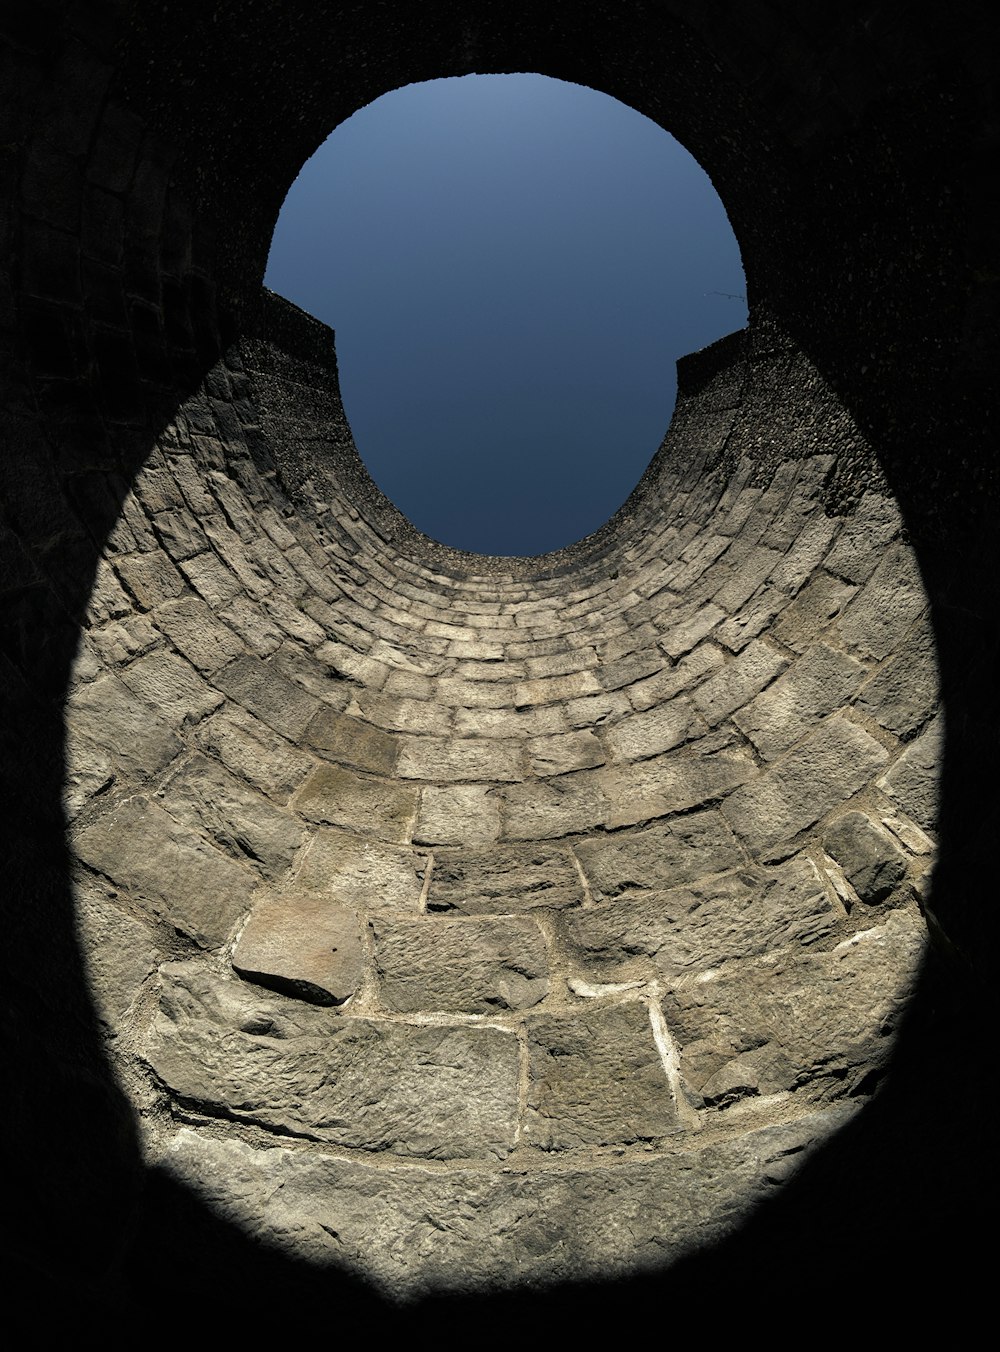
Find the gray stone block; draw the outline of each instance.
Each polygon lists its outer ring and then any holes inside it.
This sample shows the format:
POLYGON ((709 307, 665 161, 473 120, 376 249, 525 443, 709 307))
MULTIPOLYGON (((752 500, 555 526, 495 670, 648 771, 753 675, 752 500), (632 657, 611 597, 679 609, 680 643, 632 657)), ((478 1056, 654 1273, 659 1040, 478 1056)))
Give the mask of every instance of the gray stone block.
POLYGON ((228 705, 198 727, 195 737, 196 744, 207 753, 217 758, 236 775, 245 779, 279 801, 286 802, 294 789, 304 779, 313 763, 309 756, 289 744, 253 715, 239 707, 228 705))
POLYGON ((358 837, 340 831, 318 831, 309 847, 294 880, 297 888, 367 911, 390 910, 417 911, 422 889, 423 857, 412 850, 358 837))
POLYGON ((549 991, 548 956, 544 940, 534 920, 515 918, 452 919, 431 915, 416 920, 379 917, 373 923, 381 1002, 386 1009, 399 1012, 436 1011, 478 1014, 527 1009, 539 1003, 549 991))
POLYGON ((214 948, 221 944, 250 904, 257 880, 254 874, 209 845, 203 837, 176 822, 165 810, 139 796, 126 800, 73 838, 75 853, 86 865, 106 876, 159 919, 193 938, 201 947, 214 948))
POLYGON ((722 810, 752 852, 765 856, 786 845, 867 784, 888 759, 888 752, 859 726, 837 715, 827 720, 815 733, 771 769, 736 790, 727 799, 722 810))
POLYGON ((762 640, 752 643, 700 685, 692 694, 692 701, 710 727, 749 701, 774 679, 787 666, 787 659, 768 643, 762 640))
POLYGON ((561 907, 579 904, 583 896, 583 886, 569 849, 540 844, 486 850, 446 851, 436 853, 427 899, 428 908, 433 911, 456 911, 472 915, 523 911, 537 907, 561 907))
POLYGON ((329 708, 320 708, 310 722, 303 739, 307 745, 322 753, 326 758, 376 774, 390 775, 394 773, 399 756, 399 738, 358 719, 329 708))
POLYGON ((819 719, 844 705, 856 691, 865 673, 864 667, 853 658, 818 643, 810 648, 766 690, 745 707, 734 714, 734 721, 767 760, 773 760, 813 728, 819 719))
POLYGON ((365 970, 357 913, 350 908, 316 897, 284 892, 278 895, 258 897, 233 954, 234 969, 249 980, 320 1005, 341 1005, 357 992, 365 970))
POLYGON ((420 792, 420 808, 413 834, 414 843, 432 845, 479 845, 488 844, 498 839, 501 831, 500 807, 496 787, 488 785, 461 784, 445 786, 426 785, 420 792))
POLYGON ((191 962, 164 967, 161 1009, 151 1031, 145 1055, 158 1077, 193 1110, 265 1126, 269 1131, 365 1151, 439 1159, 504 1157, 512 1147, 516 1122, 519 1063, 517 1040, 513 1033, 492 1027, 428 1026, 355 1018, 220 978, 191 962))
POLYGON ((872 904, 887 897, 906 875, 907 857, 898 849, 890 836, 862 812, 849 812, 835 819, 824 834, 823 842, 826 853, 840 865, 847 879, 862 901, 872 904))
POLYGON ((528 1018, 529 1060, 529 1085, 524 1130, 524 1141, 545 1150, 568 1150, 591 1146, 626 1145, 660 1140, 676 1127, 675 1108, 666 1074, 654 1039, 648 1010, 644 1002, 589 1008, 572 1017, 535 1015, 528 1018))
POLYGON ((529 840, 548 839, 589 830, 603 823, 608 808, 597 771, 581 771, 540 781, 533 781, 505 788, 503 799, 504 837, 513 840, 529 840))
POLYGON ((157 609, 154 616, 156 625, 170 640, 180 653, 202 672, 211 673, 240 656, 244 649, 243 641, 227 626, 217 619, 201 599, 192 596, 165 603, 157 609))
POLYGON ((716 810, 705 810, 639 830, 581 840, 575 848, 594 894, 617 897, 620 893, 669 888, 710 874, 724 872, 745 863, 745 858, 725 820, 716 810))
POLYGON ((295 809, 312 822, 342 827, 354 832, 397 843, 408 841, 417 811, 419 792, 416 788, 390 780, 364 776, 341 766, 321 765, 316 768, 300 788, 295 798, 295 809))
POLYGON ((270 665, 251 655, 244 655, 213 677, 214 684, 227 693, 234 702, 247 709, 281 735, 293 741, 301 738, 314 715, 323 707, 317 698, 290 681, 270 665))

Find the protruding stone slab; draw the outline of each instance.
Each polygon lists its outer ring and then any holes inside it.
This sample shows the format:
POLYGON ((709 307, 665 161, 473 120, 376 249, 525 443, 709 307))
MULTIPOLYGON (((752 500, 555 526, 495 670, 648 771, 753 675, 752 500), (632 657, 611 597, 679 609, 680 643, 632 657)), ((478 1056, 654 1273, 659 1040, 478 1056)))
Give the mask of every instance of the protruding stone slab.
POLYGON ((233 967, 245 977, 267 987, 298 996, 318 1005, 342 1004, 355 994, 362 980, 364 964, 357 913, 349 907, 311 896, 281 894, 259 898, 241 935, 233 956, 233 967))
POLYGON ((630 1003, 591 1009, 574 1017, 536 1016, 529 1019, 530 1076, 525 1131, 525 1141, 547 1150, 565 1150, 587 1146, 624 1145, 657 1140, 673 1130, 676 1120, 670 1088, 652 1032, 648 1009, 644 1003, 630 1003))
POLYGON ((549 989, 547 948, 536 923, 530 919, 500 918, 453 919, 432 915, 416 920, 376 919, 373 923, 381 998, 385 1008, 401 1012, 444 1011, 477 1014, 530 1008, 544 998, 549 989))

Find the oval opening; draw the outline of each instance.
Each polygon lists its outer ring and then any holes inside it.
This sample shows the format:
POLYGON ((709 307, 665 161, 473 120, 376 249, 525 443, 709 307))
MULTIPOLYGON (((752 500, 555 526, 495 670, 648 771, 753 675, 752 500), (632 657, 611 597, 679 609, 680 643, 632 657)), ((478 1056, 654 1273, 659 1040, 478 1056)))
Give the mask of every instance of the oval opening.
POLYGON ((747 313, 741 254, 720 198, 699 163, 664 129, 618 101, 593 89, 533 74, 454 77, 405 87, 385 95, 341 124, 303 168, 286 198, 272 240, 266 284, 335 329, 343 400, 359 452, 375 482, 419 530, 449 546, 482 554, 534 555, 563 547, 597 530, 629 496, 666 433, 675 404, 675 360, 744 325, 747 313))

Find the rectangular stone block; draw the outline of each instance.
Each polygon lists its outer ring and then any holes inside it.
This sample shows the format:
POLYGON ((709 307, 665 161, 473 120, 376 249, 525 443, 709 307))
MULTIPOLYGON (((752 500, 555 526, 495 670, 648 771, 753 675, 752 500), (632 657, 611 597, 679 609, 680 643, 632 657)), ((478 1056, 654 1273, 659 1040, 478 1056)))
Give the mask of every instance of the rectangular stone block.
POLYGON ((224 697, 201 677, 192 665, 162 648, 133 662, 121 671, 121 678, 133 693, 171 720, 176 727, 196 722, 215 710, 223 703, 224 697))
POLYGON ((266 878, 273 881, 283 876, 291 866, 304 837, 303 826, 287 811, 282 811, 252 786, 232 775, 214 760, 196 754, 185 761, 161 786, 155 796, 175 820, 205 835, 214 845, 257 870, 266 878))
POLYGON ((397 772, 402 778, 432 781, 453 781, 472 780, 492 782, 514 782, 524 778, 521 746, 508 741, 467 738, 444 738, 400 736, 400 755, 397 772))
POLYGON ((581 879, 568 849, 540 844, 479 850, 447 850, 436 853, 427 898, 428 909, 432 911, 455 911, 472 915, 517 912, 539 907, 562 907, 579 904, 584 894, 581 879))
POLYGON ((166 1086, 206 1113, 262 1125, 273 1132, 379 1154, 444 1160, 458 1158, 502 1159, 512 1148, 517 1117, 519 1057, 516 1035, 494 1027, 420 1025, 356 1018, 222 979, 189 963, 165 967, 163 1000, 145 1055, 166 1086))
POLYGON ((318 699, 287 679, 267 663, 247 653, 214 676, 214 683, 223 690, 238 704, 247 709, 281 735, 293 741, 300 739, 311 720, 323 706, 318 699))
POLYGON ((817 643, 810 648, 767 689, 734 715, 734 721, 749 738, 765 759, 773 760, 813 728, 820 719, 847 703, 858 687, 865 674, 865 668, 853 658, 817 643))
POLYGON ((525 918, 450 918, 430 915, 414 920, 379 917, 373 924, 380 998, 385 1009, 401 1012, 455 1012, 475 1015, 530 1008, 540 1002, 549 991, 547 947, 535 921, 525 918))
POLYGON ((496 789, 489 785, 460 784, 444 786, 426 785, 421 791, 420 809, 413 835, 414 843, 433 846, 465 844, 471 846, 487 844, 497 840, 501 829, 500 808, 496 789))
POLYGON ((217 758, 233 773, 253 784, 278 801, 285 802, 295 788, 305 777, 313 764, 309 756, 293 747, 265 724, 244 709, 229 704, 199 726, 195 735, 196 744, 208 754, 217 758))
POLYGON ((694 704, 710 726, 714 726, 754 697, 786 667, 788 661, 779 652, 764 640, 753 642, 699 686, 692 696, 694 704))
POLYGON ((609 751, 614 758, 624 761, 636 761, 657 755, 679 745, 704 727, 696 722, 690 704, 682 697, 676 697, 671 701, 622 719, 607 727, 604 736, 609 751))
POLYGON ((318 894, 366 911, 390 910, 415 912, 418 908, 422 890, 423 855, 407 848, 363 839, 343 831, 318 831, 295 878, 295 886, 305 892, 318 894))
POLYGON ((573 771, 596 767, 603 764, 605 760, 604 746, 594 732, 588 730, 536 738, 529 744, 528 757, 531 771, 538 776, 560 775, 573 771))
POLYGON ((85 864, 112 880, 159 919, 193 938, 201 947, 214 948, 224 942, 234 924, 250 905, 257 879, 251 872, 212 847, 203 837, 179 823, 158 806, 139 796, 121 803, 96 822, 79 832, 73 842, 75 853, 85 864))
POLYGON ((340 766, 322 765, 317 767, 301 787, 295 799, 295 809, 313 822, 342 827, 362 835, 371 835, 383 840, 399 843, 408 842, 418 806, 419 789, 390 780, 367 777, 340 766))
POLYGON ((364 973, 364 957, 356 911, 321 898, 284 893, 258 898, 234 951, 233 966, 242 976, 264 986, 322 1005, 341 1005, 351 998, 360 987, 364 973))
POLYGON ((856 724, 836 715, 828 720, 815 733, 776 765, 735 791, 725 802, 723 812, 753 853, 765 856, 777 848, 784 849, 799 834, 871 781, 888 758, 887 750, 856 724))
POLYGON ((524 708, 539 704, 561 702, 587 695, 599 693, 602 687, 591 670, 586 669, 559 676, 516 682, 514 701, 515 707, 524 708))
POLYGON ((773 869, 748 869, 662 891, 628 892, 589 908, 566 912, 560 919, 560 929, 571 969, 587 981, 598 984, 645 981, 661 976, 673 977, 685 971, 699 971, 794 944, 806 945, 829 936, 841 913, 832 907, 829 893, 811 861, 801 856, 773 869))
POLYGON ((582 771, 504 788, 502 814, 505 838, 512 840, 531 840, 548 839, 590 830, 604 822, 607 810, 607 804, 597 771, 582 771))
POLYGON ((530 1070, 524 1138, 527 1143, 548 1151, 654 1142, 671 1132, 677 1123, 671 1092, 652 1032, 649 1014, 644 1002, 584 1009, 574 1016, 535 1016, 528 1019, 530 1070))
POLYGON ((638 830, 582 840, 575 847, 593 893, 611 897, 626 892, 668 888, 740 866, 746 861, 728 824, 717 810, 704 810, 638 830))
POLYGON ((309 723, 302 740, 327 758, 375 774, 390 776, 395 773, 400 749, 399 738, 349 715, 330 708, 320 708, 309 723))
POLYGON ((77 741, 81 749, 85 742, 100 748, 105 756, 109 756, 126 780, 139 783, 163 770, 182 749, 183 744, 168 723, 159 715, 154 706, 139 697, 117 676, 109 674, 74 688, 67 703, 66 724, 69 737, 77 741))
POLYGON ((703 754, 696 742, 691 749, 686 748, 626 766, 610 766, 603 772, 602 783, 608 806, 606 825, 610 830, 637 824, 713 802, 726 794, 756 773, 756 767, 749 753, 737 750, 703 754))
POLYGON ((238 657, 243 651, 243 642, 232 630, 219 621, 203 601, 196 597, 191 596, 165 603, 158 608, 154 617, 157 627, 166 635, 181 654, 202 672, 211 673, 238 657))

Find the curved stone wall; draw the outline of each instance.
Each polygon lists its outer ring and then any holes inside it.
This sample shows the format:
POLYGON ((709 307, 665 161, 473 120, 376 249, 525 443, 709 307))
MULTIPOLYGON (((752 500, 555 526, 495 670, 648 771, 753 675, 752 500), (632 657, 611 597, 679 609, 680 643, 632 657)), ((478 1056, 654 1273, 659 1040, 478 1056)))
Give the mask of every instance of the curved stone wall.
POLYGON ((731 1226, 879 1085, 922 951, 921 895, 932 858, 939 734, 936 666, 923 589, 892 499, 872 488, 848 517, 828 510, 834 456, 818 449, 853 430, 800 357, 738 334, 684 363, 681 403, 665 444, 631 500, 597 537, 541 559, 476 559, 423 540, 367 482, 339 406, 331 333, 272 296, 259 337, 232 351, 166 431, 127 499, 98 573, 68 706, 68 796, 86 949, 101 1009, 134 1089, 150 1154, 227 1214, 309 1260, 349 1268, 397 1299, 427 1290, 520 1286, 658 1266, 731 1226), (778 369, 800 433, 764 459, 753 452, 770 431, 749 392, 778 369))
POLYGON ((162 12, 105 0, 35 2, 0 15, 3 57, 0 528, 6 925, 4 984, 10 1179, 7 1256, 24 1292, 59 1285, 88 1309, 253 1296, 258 1285, 375 1312, 382 1298, 537 1291, 584 1319, 619 1278, 625 1297, 739 1291, 779 1269, 796 1289, 874 1242, 887 1277, 932 1257, 939 1284, 967 1282, 987 1123, 930 1073, 967 1087, 981 1074, 982 987, 993 956, 983 884, 992 874, 997 623, 995 404, 994 20, 971 4, 919 23, 863 2, 805 15, 780 3, 532 6, 315 7, 243 0, 162 12), (477 559, 426 542, 377 493, 358 463, 340 407, 330 333, 259 288, 271 226, 297 168, 344 115, 398 83, 473 70, 532 69, 606 90, 667 126, 709 169, 740 238, 750 288, 752 329, 682 363, 680 403, 663 448, 625 509, 591 539, 542 560, 477 559))

